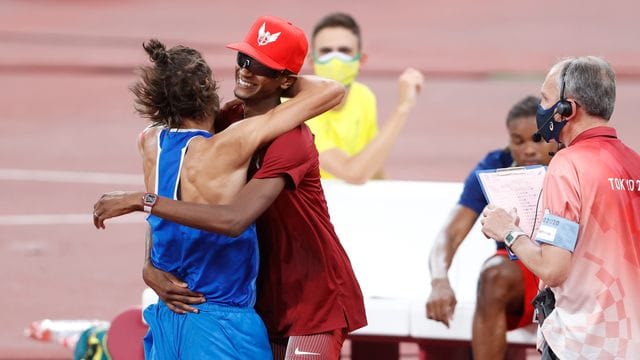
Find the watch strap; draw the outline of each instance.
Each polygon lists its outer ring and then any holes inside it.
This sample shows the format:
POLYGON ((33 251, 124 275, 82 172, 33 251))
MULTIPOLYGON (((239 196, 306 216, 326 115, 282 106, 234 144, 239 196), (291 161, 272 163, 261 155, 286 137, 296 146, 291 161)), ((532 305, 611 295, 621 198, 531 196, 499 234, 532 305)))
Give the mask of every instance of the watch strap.
POLYGON ((506 246, 510 248, 515 242, 518 238, 522 236, 526 236, 527 234, 519 230, 510 230, 506 235, 504 241, 506 246))
POLYGON ((151 213, 153 206, 156 204, 158 196, 156 194, 150 193, 145 193, 142 198, 143 202, 143 211, 147 213, 151 213))

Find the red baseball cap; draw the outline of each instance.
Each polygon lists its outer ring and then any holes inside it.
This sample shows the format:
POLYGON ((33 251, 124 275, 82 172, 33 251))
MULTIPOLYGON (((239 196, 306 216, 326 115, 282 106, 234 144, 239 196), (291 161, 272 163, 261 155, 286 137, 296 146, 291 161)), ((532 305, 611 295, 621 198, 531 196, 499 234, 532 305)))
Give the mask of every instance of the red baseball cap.
POLYGON ((238 51, 250 56, 266 66, 275 70, 289 70, 295 74, 299 73, 305 60, 308 48, 308 42, 303 30, 286 20, 271 16, 260 16, 252 26, 242 42, 228 44, 227 47, 238 51))

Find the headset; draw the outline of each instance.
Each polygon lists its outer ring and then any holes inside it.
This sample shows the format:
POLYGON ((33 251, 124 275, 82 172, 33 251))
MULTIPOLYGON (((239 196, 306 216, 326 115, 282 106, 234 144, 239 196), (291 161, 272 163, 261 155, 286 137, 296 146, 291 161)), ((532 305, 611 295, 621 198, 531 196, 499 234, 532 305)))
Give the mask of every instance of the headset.
POLYGON ((565 80, 566 74, 569 68, 573 62, 570 62, 564 69, 562 74, 561 81, 560 99, 556 107, 556 113, 565 118, 570 117, 573 113, 573 108, 571 102, 567 101, 564 96, 565 86, 565 80))
MULTIPOLYGON (((566 75, 570 66, 573 64, 573 60, 566 65, 562 71, 561 76, 560 98, 555 106, 554 114, 550 114, 548 118, 533 135, 532 138, 534 142, 539 142, 542 140, 542 136, 539 130, 545 127, 550 123, 549 127, 549 131, 553 131, 554 126, 552 121, 554 120, 554 115, 557 114, 561 116, 562 120, 559 125, 561 129, 567 121, 566 119, 574 114, 572 103, 566 99, 564 94, 565 90, 566 82, 566 75)), ((553 156, 557 152, 549 152, 549 156, 553 156)), ((558 151, 560 148, 560 144, 558 141, 558 151)))

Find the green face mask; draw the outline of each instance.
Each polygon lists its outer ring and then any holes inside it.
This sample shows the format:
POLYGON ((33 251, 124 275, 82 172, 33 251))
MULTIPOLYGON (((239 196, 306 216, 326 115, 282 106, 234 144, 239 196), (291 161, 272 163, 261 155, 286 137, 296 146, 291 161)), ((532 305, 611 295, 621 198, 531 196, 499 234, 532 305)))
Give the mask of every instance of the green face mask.
POLYGON ((360 54, 354 57, 352 57, 340 52, 332 52, 323 55, 317 59, 314 55, 314 70, 316 75, 335 80, 348 87, 355 79, 359 73, 360 59, 360 54))

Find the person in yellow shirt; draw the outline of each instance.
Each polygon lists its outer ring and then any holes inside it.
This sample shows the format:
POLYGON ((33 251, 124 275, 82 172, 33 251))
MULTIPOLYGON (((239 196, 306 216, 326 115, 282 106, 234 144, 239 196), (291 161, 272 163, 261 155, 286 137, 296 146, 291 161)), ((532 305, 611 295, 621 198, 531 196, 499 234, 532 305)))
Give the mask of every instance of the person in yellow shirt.
POLYGON ((337 107, 308 121, 307 124, 315 136, 315 143, 319 153, 322 179, 338 178, 352 184, 361 184, 372 178, 383 178, 383 166, 397 138, 417 100, 417 96, 424 82, 423 74, 412 68, 406 68, 398 79, 399 93, 398 102, 389 118, 382 128, 378 129, 376 97, 366 85, 355 81, 361 64, 366 61, 366 54, 361 53, 361 37, 359 25, 350 15, 343 13, 335 13, 324 16, 313 29, 310 55, 317 75, 339 81, 348 88, 348 93, 337 107))

